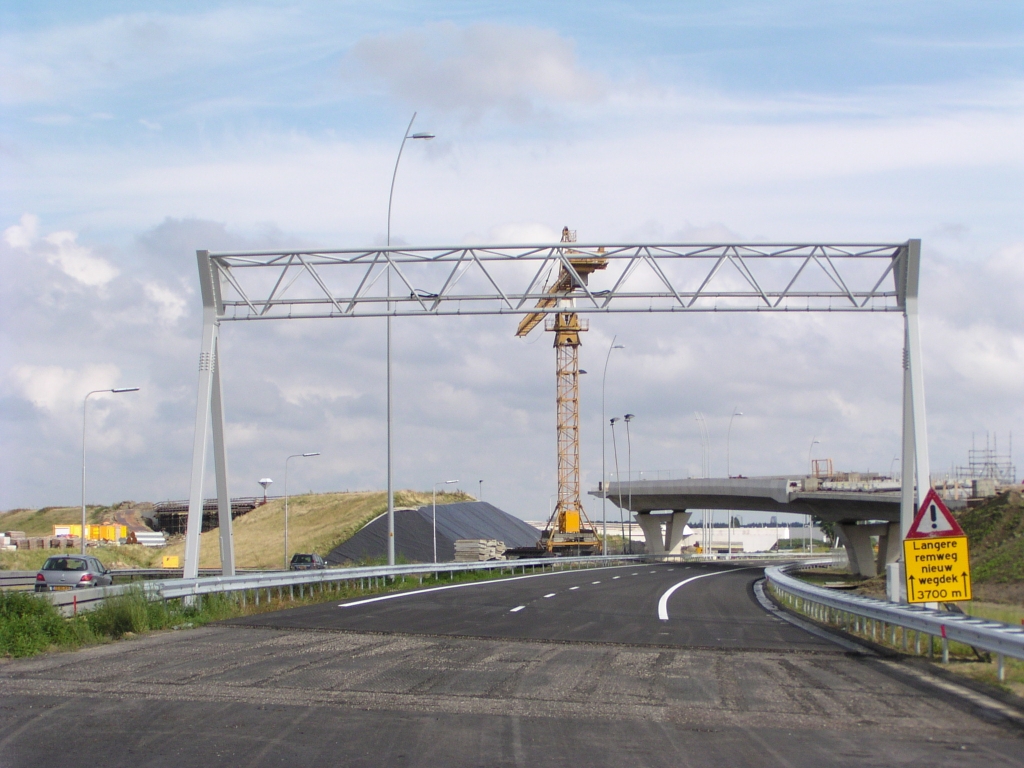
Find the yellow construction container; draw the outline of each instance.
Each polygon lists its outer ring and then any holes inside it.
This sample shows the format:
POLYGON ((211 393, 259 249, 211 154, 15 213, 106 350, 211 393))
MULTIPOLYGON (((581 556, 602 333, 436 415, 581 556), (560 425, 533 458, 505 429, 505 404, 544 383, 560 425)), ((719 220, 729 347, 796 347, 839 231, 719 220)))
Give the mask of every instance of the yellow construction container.
POLYGON ((162 568, 177 568, 181 567, 180 564, 179 556, 168 556, 166 555, 162 557, 162 568))
MULTIPOLYGON (((116 542, 122 539, 126 539, 128 535, 127 525, 107 524, 93 525, 86 525, 86 540, 116 542)), ((82 526, 77 524, 60 525, 54 524, 53 529, 53 536, 62 536, 81 537, 82 526)))

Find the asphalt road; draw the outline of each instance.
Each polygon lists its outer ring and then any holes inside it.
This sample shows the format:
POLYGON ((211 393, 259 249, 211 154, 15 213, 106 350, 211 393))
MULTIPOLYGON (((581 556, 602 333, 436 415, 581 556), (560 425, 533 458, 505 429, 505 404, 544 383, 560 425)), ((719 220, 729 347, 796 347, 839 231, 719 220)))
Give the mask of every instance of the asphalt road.
POLYGON ((231 622, 247 626, 286 629, 316 629, 518 639, 738 649, 808 650, 822 652, 841 652, 839 647, 813 636, 766 612, 754 599, 752 584, 762 577, 762 568, 698 564, 633 566, 530 575, 494 582, 480 582, 347 602, 342 604, 330 603, 244 618, 231 622), (674 591, 667 602, 668 621, 659 619, 659 601, 664 593, 679 582, 688 582, 674 591))
POLYGON ((1023 730, 1009 717, 948 685, 941 690, 905 664, 845 650, 792 626, 761 608, 750 588, 760 572, 697 566, 651 566, 556 574, 428 592, 343 607, 334 602, 199 629, 159 634, 70 654, 56 654, 0 664, 0 766, 51 766, 56 762, 103 766, 620 766, 785 766, 1020 766, 1024 752, 1023 730), (685 581, 665 602, 668 619, 658 619, 659 604, 668 589, 685 581))

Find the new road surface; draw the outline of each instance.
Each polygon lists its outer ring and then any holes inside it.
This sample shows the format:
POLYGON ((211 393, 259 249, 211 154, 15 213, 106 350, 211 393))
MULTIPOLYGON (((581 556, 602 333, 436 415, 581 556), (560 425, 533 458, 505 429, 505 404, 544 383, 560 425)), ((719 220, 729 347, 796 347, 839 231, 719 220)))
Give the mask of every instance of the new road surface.
POLYGON ((760 568, 693 564, 634 566, 542 574, 285 610, 198 629, 159 634, 70 654, 57 654, 0 664, 0 767, 50 765, 55 761, 107 766, 686 766, 1020 766, 1024 752, 1020 713, 918 670, 917 666, 857 650, 789 622, 759 594, 760 568))

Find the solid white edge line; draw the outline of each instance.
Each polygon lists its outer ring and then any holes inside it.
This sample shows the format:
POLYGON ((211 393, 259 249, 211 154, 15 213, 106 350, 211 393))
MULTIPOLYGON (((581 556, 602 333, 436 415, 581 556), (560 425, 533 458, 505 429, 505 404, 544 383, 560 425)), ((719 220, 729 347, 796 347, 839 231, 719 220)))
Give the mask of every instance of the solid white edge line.
POLYGON ((667 607, 668 600, 675 591, 681 587, 693 581, 707 577, 729 573, 734 573, 743 570, 763 567, 761 566, 749 566, 747 567, 723 570, 706 573, 696 576, 690 577, 670 587, 661 597, 658 604, 658 616, 660 620, 665 621, 669 619, 667 607))
MULTIPOLYGON (((353 607, 388 600, 465 587, 490 585, 514 581, 571 573, 579 573, 580 571, 563 570, 559 571, 502 578, 475 582, 471 582, 405 591, 340 604, 336 607, 342 608, 353 607)), ((608 566, 603 568, 587 569, 592 571, 628 567, 630 566, 608 566)), ((426 573, 431 569, 425 569, 426 573)))

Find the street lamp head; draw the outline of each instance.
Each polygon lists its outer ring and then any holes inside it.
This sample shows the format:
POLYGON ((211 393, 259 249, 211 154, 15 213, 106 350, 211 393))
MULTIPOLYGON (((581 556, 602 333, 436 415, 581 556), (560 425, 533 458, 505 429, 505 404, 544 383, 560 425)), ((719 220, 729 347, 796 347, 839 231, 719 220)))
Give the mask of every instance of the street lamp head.
POLYGON ((109 391, 115 393, 122 393, 138 391, 141 389, 138 387, 126 387, 122 388, 114 388, 109 391))
POLYGON ((454 484, 459 482, 459 480, 455 479, 453 480, 447 480, 446 479, 445 484, 454 484))
POLYGON ((435 138, 435 134, 427 132, 419 132, 408 136, 412 139, 416 139, 429 140, 435 138))
POLYGON ((581 374, 586 374, 589 372, 584 369, 579 369, 578 373, 581 374))
POLYGON ((625 346, 620 344, 618 345, 614 345, 613 344, 612 349, 623 349, 626 347, 625 346))
POLYGON ((631 421, 635 416, 634 414, 628 413, 623 416, 623 420, 627 422, 631 421))
POLYGON ((609 423, 613 426, 618 420, 619 422, 619 417, 614 417, 612 418, 611 418, 609 423))
POLYGON ((321 454, 318 452, 311 452, 307 453, 303 453, 302 456, 305 457, 309 457, 318 456, 321 454))

